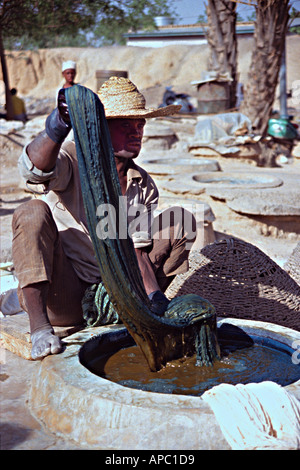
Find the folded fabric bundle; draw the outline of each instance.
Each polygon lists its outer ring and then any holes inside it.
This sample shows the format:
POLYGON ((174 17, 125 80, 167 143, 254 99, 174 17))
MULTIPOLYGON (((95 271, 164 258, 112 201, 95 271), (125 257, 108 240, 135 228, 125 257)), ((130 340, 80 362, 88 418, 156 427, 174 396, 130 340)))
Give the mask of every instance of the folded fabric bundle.
POLYGON ((300 401, 283 387, 271 381, 256 383, 232 385, 224 383, 212 388, 203 394, 201 398, 211 407, 226 439, 233 450, 261 450, 265 449, 284 450, 293 450, 300 449, 300 401))
POLYGON ((143 350, 151 370, 159 370, 168 360, 184 356, 192 351, 197 353, 197 364, 210 364, 220 355, 216 335, 216 316, 214 307, 206 300, 196 295, 189 295, 173 299, 163 317, 159 317, 152 312, 150 301, 146 293, 131 238, 129 236, 100 239, 97 235, 97 208, 102 204, 112 204, 116 211, 118 221, 120 220, 119 201, 121 190, 109 131, 103 106, 97 95, 90 90, 80 85, 75 85, 65 90, 65 95, 74 134, 83 199, 89 232, 93 243, 103 285, 116 312, 138 345, 143 350))

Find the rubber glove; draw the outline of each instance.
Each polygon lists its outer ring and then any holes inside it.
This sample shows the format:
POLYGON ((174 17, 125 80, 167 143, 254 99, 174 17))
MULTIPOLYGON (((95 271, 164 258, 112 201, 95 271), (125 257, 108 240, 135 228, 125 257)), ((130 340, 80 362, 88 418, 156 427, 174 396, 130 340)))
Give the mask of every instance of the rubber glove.
POLYGON ((58 105, 46 119, 46 132, 49 137, 56 143, 61 144, 65 139, 69 133, 71 129, 71 125, 70 120, 69 113, 65 97, 65 89, 60 89, 58 95, 58 105))
POLYGON ((169 301, 167 298, 161 291, 157 290, 149 294, 148 297, 150 300, 150 310, 154 313, 159 316, 163 316, 164 312, 166 311, 168 307, 169 301))

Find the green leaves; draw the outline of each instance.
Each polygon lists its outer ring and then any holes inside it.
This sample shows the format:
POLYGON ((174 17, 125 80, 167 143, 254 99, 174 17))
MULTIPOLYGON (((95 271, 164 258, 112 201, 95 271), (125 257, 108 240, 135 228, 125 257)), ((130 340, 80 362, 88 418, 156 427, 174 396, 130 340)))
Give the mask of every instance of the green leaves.
POLYGON ((136 30, 142 28, 155 28, 154 21, 154 16, 168 15, 172 14, 169 4, 173 3, 169 0, 123 0, 119 1, 111 0, 53 0, 49 1, 39 0, 32 1, 26 0, 7 0, 0 3, 0 21, 5 47, 23 49, 35 47, 40 48, 68 46, 86 46, 94 42, 97 46, 102 43, 110 44, 123 43, 123 34, 130 29, 136 30))

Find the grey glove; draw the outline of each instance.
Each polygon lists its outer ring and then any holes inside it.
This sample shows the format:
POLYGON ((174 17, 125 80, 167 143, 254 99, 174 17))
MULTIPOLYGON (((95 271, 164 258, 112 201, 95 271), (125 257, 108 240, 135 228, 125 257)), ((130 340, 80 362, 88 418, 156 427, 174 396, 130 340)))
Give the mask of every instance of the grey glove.
POLYGON ((164 312, 166 311, 168 307, 169 301, 167 298, 161 291, 157 290, 148 295, 148 297, 150 301, 150 310, 154 313, 159 316, 163 316, 164 312))
POLYGON ((65 139, 69 133, 71 129, 71 125, 70 120, 69 113, 65 97, 65 89, 60 89, 58 95, 58 107, 53 110, 51 114, 47 117, 46 122, 46 132, 50 139, 56 143, 61 144, 65 139))

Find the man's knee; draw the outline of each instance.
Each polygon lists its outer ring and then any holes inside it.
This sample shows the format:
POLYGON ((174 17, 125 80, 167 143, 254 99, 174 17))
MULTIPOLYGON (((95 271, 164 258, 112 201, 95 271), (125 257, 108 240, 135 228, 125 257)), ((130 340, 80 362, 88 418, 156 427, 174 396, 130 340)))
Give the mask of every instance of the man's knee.
POLYGON ((36 228, 38 224, 38 220, 43 220, 47 216, 51 216, 51 212, 49 207, 44 201, 37 199, 33 199, 29 201, 22 204, 17 208, 15 210, 13 216, 12 222, 13 232, 21 223, 22 227, 25 223, 26 225, 33 224, 36 228))
POLYGON ((174 206, 163 211, 155 221, 153 227, 153 238, 172 239, 180 239, 184 238, 191 242, 195 240, 197 232, 197 225, 196 220, 192 212, 182 207, 178 206, 174 206))
POLYGON ((18 207, 14 213, 13 224, 12 255, 16 273, 21 287, 36 283, 43 281, 50 281, 53 262, 53 255, 58 238, 58 231, 49 206, 42 200, 34 199, 18 207))

